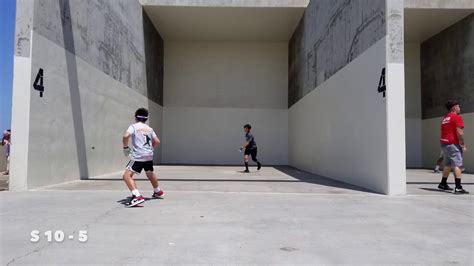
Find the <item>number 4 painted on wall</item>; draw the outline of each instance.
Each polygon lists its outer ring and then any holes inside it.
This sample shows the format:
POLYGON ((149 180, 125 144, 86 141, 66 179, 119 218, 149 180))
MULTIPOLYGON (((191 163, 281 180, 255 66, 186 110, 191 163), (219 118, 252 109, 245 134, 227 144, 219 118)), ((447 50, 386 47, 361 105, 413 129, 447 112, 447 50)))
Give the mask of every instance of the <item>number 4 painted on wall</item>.
POLYGON ((34 82, 33 85, 34 89, 40 92, 40 97, 43 97, 44 88, 43 83, 43 70, 41 67, 38 72, 34 82))
POLYGON ((378 91, 379 93, 383 93, 383 94, 384 99, 386 96, 386 92, 385 75, 385 68, 383 68, 382 71, 379 81, 378 87, 378 91))

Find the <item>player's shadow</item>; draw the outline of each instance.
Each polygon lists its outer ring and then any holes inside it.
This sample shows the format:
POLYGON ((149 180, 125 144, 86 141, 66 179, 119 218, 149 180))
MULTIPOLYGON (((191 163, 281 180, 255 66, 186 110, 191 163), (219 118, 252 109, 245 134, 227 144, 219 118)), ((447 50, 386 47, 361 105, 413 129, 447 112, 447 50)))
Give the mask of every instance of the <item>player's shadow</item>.
MULTIPOLYGON (((121 204, 125 206, 129 206, 130 204, 130 202, 132 198, 133 197, 129 196, 123 199, 118 200, 117 203, 121 204)), ((163 198, 157 198, 145 197, 145 202, 155 200, 160 200, 160 199, 162 200, 163 198)))
POLYGON ((432 192, 445 193, 449 194, 453 194, 453 191, 436 189, 437 188, 431 188, 421 187, 418 189, 427 191, 432 192))

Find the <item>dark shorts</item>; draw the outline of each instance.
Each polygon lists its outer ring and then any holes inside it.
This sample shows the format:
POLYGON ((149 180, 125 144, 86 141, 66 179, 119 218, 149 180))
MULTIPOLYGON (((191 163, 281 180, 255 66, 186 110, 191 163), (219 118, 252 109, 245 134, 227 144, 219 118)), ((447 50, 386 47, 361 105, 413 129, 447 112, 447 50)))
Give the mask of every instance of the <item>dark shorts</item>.
POLYGON ((256 159, 257 155, 257 148, 252 148, 250 149, 245 149, 244 155, 245 153, 245 155, 249 155, 253 158, 251 159, 256 159))
POLYGON ((451 144, 449 145, 442 145, 443 154, 444 154, 445 165, 453 168, 458 167, 463 167, 462 149, 460 145, 451 144))
POLYGON ((153 161, 144 161, 146 162, 134 161, 132 160, 127 164, 126 169, 135 173, 140 174, 143 169, 147 172, 149 171, 153 172, 154 170, 153 165, 153 161))

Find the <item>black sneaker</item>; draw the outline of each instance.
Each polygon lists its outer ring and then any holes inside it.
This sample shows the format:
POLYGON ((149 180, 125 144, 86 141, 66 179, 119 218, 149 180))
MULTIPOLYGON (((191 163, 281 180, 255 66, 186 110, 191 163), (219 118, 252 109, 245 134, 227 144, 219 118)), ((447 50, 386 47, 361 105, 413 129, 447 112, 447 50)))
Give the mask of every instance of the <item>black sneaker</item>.
POLYGON ((250 173, 250 171, 248 170, 244 170, 244 173, 250 173))
POLYGON ((257 169, 258 170, 260 170, 262 165, 260 164, 262 163, 258 162, 257 169))
POLYGON ((455 194, 469 194, 469 192, 465 190, 461 187, 457 188, 455 188, 453 192, 455 194))
POLYGON ((438 189, 443 190, 447 190, 449 191, 454 190, 447 184, 443 184, 441 182, 438 186, 438 189))

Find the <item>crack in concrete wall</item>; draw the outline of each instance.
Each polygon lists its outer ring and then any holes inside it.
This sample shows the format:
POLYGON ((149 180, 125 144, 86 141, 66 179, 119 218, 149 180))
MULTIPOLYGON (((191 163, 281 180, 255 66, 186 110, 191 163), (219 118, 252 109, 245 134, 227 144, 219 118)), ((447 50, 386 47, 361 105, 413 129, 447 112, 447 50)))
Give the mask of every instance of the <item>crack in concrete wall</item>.
POLYGON ((291 106, 358 56, 376 42, 386 35, 385 1, 373 0, 363 0, 359 1, 349 0, 339 0, 335 1, 311 1, 290 41, 289 48, 289 73, 288 106, 291 106))
MULTIPOLYGON (((142 7, 138 1, 119 0, 115 1, 97 0, 84 2, 80 1, 70 1, 71 14, 69 16, 60 6, 57 0, 44 0, 35 2, 33 23, 35 32, 55 43, 67 49, 72 44, 65 44, 62 34, 60 20, 70 25, 72 31, 75 51, 69 51, 118 81, 146 96, 157 103, 162 102, 159 91, 155 93, 154 89, 160 90, 159 80, 153 79, 150 85, 153 89, 148 88, 147 66, 151 67, 152 63, 146 64, 146 57, 161 58, 156 54, 160 50, 154 51, 150 50, 145 54, 145 40, 143 27, 147 27, 147 20, 143 18, 142 7)), ((147 40, 161 39, 156 30, 152 31, 148 30, 147 33, 155 36, 147 36, 147 40)), ((157 62, 161 67, 163 62, 157 62)), ((19 37, 26 38, 21 34, 19 37)))

